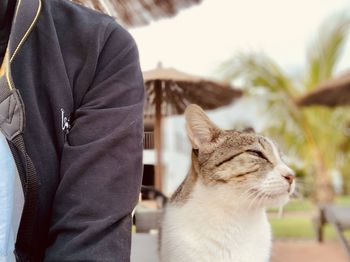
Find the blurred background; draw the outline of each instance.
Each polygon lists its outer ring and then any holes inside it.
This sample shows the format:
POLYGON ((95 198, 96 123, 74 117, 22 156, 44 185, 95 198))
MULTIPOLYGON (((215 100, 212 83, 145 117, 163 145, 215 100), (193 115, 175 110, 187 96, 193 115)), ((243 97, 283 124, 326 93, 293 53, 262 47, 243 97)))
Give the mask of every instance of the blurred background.
MULTIPOLYGON (((306 1, 252 0, 239 1, 231 0, 128 1, 106 0, 81 1, 82 3, 110 14, 127 27, 137 42, 148 95, 145 111, 144 185, 157 189, 156 193, 143 195, 145 199, 151 201, 159 196, 170 196, 186 176, 190 163, 190 145, 185 133, 183 111, 187 104, 196 103, 207 109, 210 116, 220 127, 227 129, 239 129, 250 127, 276 141, 285 155, 285 161, 297 172, 297 191, 292 201, 284 209, 282 213, 277 210, 269 210, 274 237, 272 261, 350 261, 350 251, 347 231, 350 227, 350 107, 350 2, 346 0, 310 0, 306 1)), ((147 212, 147 208, 160 209, 161 204, 152 205, 145 200, 140 212, 147 212)))

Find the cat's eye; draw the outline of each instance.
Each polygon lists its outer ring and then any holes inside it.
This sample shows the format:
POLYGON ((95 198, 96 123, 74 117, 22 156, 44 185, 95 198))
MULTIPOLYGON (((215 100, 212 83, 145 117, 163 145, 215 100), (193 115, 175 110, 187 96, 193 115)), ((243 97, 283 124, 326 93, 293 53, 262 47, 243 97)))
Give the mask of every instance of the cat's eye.
POLYGON ((246 152, 251 155, 264 159, 268 161, 269 161, 265 155, 261 152, 256 150, 247 150, 246 152))
POLYGON ((222 161, 214 165, 218 167, 219 166, 225 163, 230 161, 241 154, 242 153, 237 153, 239 154, 236 154, 232 156, 228 157, 230 158, 225 159, 222 161))

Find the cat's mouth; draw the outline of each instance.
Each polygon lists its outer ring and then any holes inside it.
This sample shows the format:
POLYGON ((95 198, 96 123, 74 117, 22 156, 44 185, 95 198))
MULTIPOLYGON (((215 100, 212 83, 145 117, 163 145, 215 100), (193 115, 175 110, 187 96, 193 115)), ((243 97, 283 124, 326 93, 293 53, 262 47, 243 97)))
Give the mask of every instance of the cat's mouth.
POLYGON ((258 196, 272 198, 287 194, 290 194, 292 190, 290 186, 287 190, 283 189, 277 191, 271 192, 266 192, 260 189, 252 188, 250 191, 250 193, 254 195, 254 197, 260 197, 258 196))
POLYGON ((267 192, 254 188, 250 190, 251 194, 251 205, 256 206, 254 205, 263 206, 273 206, 278 205, 276 206, 283 205, 289 201, 291 193, 290 193, 292 189, 290 187, 286 190, 287 189, 283 189, 273 192, 267 192))

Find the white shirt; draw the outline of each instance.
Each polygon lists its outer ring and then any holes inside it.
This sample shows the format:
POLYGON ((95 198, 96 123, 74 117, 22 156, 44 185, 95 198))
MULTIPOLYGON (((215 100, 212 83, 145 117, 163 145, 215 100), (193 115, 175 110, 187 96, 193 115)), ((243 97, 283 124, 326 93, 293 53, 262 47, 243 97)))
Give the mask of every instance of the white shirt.
POLYGON ((15 243, 20 221, 22 211, 24 204, 24 197, 22 187, 16 166, 16 165, 6 139, 0 131, 0 262, 10 262, 15 261, 14 250, 15 243))

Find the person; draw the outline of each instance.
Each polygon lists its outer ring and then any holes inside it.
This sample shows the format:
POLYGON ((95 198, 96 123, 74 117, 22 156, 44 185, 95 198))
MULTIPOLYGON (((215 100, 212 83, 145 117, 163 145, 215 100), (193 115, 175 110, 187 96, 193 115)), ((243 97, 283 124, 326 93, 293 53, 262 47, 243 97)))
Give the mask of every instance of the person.
POLYGON ((0 0, 0 56, 2 60, 0 84, 0 200, 0 261, 99 261, 129 261, 131 240, 131 213, 137 202, 141 185, 142 169, 144 88, 137 47, 131 35, 118 24, 113 18, 65 0, 0 0))

